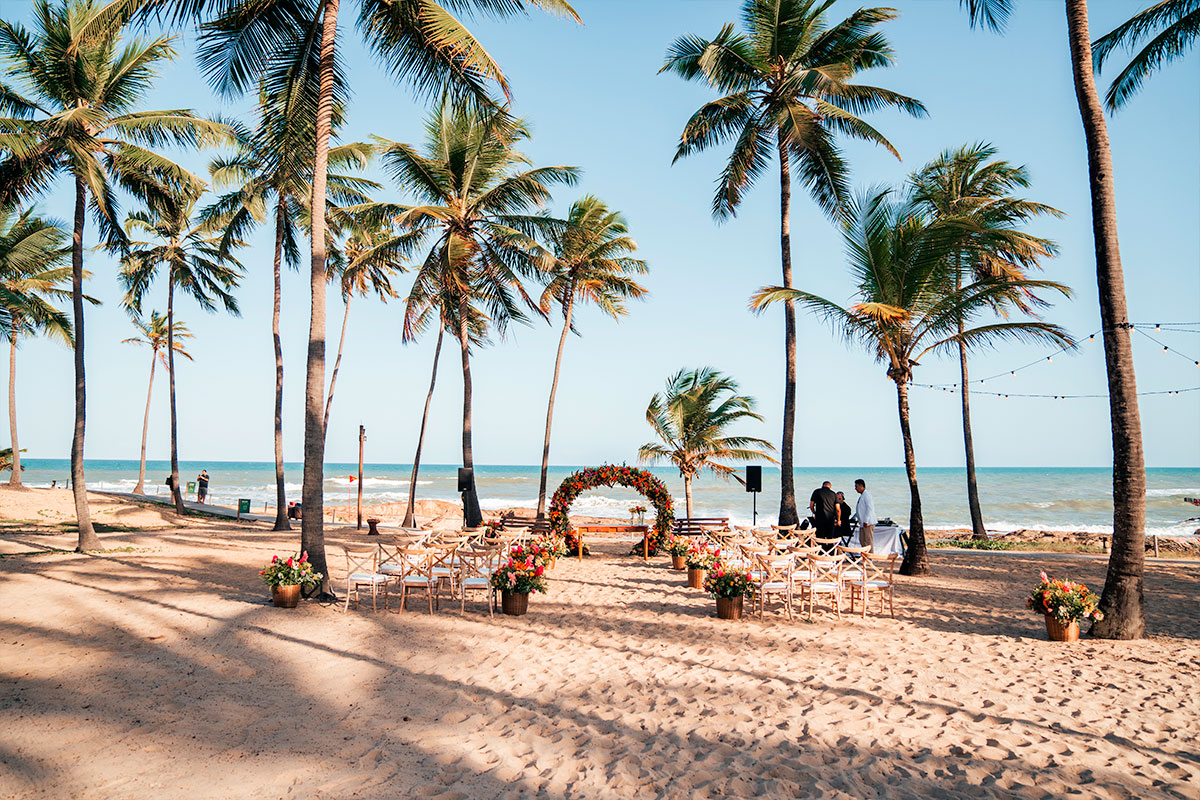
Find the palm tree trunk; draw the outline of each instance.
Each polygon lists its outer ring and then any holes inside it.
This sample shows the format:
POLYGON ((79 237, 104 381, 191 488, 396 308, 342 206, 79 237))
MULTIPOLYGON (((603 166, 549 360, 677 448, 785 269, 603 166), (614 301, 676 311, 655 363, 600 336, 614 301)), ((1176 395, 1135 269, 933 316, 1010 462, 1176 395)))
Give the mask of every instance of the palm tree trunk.
MULTIPOLYGON (((794 480, 794 437, 796 406, 796 322, 794 301, 789 299, 784 302, 785 326, 785 385, 782 435, 780 452, 781 494, 778 525, 796 525, 799 520, 796 504, 794 480)), ((781 225, 781 258, 784 288, 792 288, 792 270, 790 236, 790 205, 791 195, 789 154, 785 143, 781 140, 778 146, 780 165, 781 225)))
POLYGON ((424 437, 436 381, 438 363, 443 339, 444 327, 439 319, 439 330, 433 363, 429 388, 421 422, 417 446, 411 473, 408 504, 402 527, 411 528, 416 527, 414 513, 416 488, 424 437))
POLYGON ((284 531, 292 529, 287 514, 287 505, 283 450, 282 420, 283 400, 283 359, 280 329, 281 303, 281 277, 285 219, 285 199, 280 195, 277 204, 276 214, 275 247, 273 265, 273 276, 274 280, 273 297, 272 330, 275 359, 274 451, 276 491, 276 516, 273 531, 284 531))
POLYGON ((23 488, 21 477, 20 450, 18 440, 18 436, 16 412, 16 380, 15 376, 16 368, 17 334, 14 329, 10 334, 10 349, 8 399, 11 449, 12 453, 11 473, 9 483, 9 488, 23 488))
POLYGON ((319 92, 311 205, 310 324, 307 355, 304 448, 304 468, 302 490, 303 511, 301 544, 315 570, 326 576, 318 593, 321 598, 331 597, 323 533, 323 464, 325 444, 323 405, 325 386, 326 195, 329 141, 331 133, 338 0, 325 0, 322 23, 322 37, 319 66, 319 92))
POLYGON ((86 491, 83 460, 86 419, 86 389, 84 351, 84 322, 82 285, 83 279, 83 239, 86 210, 86 191, 83 176, 75 175, 75 201, 72 252, 72 299, 74 342, 75 409, 74 428, 71 451, 71 485, 76 512, 78 528, 77 552, 99 549, 100 543, 92 525, 86 491))
MULTIPOLYGON (((473 394, 469 360, 469 334, 467 324, 469 310, 464 299, 460 304, 459 313, 459 336, 463 377, 463 411, 462 454, 463 466, 473 470, 472 431, 471 411, 473 394)), ((471 484, 462 496, 464 511, 464 527, 475 528, 482 524, 482 517, 475 483, 473 479, 471 484)))
POLYGON ((930 573, 923 524, 923 516, 916 471, 915 459, 910 422, 907 382, 902 379, 896 381, 899 417, 904 449, 905 466, 910 489, 910 513, 909 540, 906 554, 900 568, 900 573, 904 575, 926 575, 930 573))
POLYGON ((1095 89, 1086 0, 1065 0, 1074 84, 1087 144, 1094 242, 1105 357, 1109 391, 1113 464, 1113 493, 1114 513, 1112 549, 1100 605, 1105 618, 1092 626, 1091 634, 1102 638, 1137 639, 1145 634, 1143 583, 1145 540, 1145 476, 1144 457, 1122 267, 1118 240, 1114 173, 1103 110, 1095 89))
POLYGON ((324 414, 323 427, 327 430, 338 373, 343 352, 350 308, 351 296, 347 295, 345 302, 345 309, 341 329, 338 350, 330 381, 324 414))
POLYGON ((692 477, 689 475, 684 475, 685 493, 685 504, 687 516, 689 520, 693 518, 692 487, 692 477))
POLYGON ((170 428, 170 450, 172 489, 172 495, 177 515, 185 514, 178 462, 175 366, 173 303, 174 291, 174 277, 168 264, 167 342, 169 382, 170 428))
MULTIPOLYGON (((987 540, 987 534, 984 526, 978 493, 972 431, 970 418, 968 366, 965 345, 960 341, 958 346, 960 363, 962 419, 964 441, 968 502, 974 539, 987 540)), ((956 290, 962 290, 962 269, 960 257, 956 256, 955 262, 956 290)), ((958 332, 961 338, 964 330, 964 320, 960 317, 958 321, 958 332)))
POLYGON ((152 361, 148 384, 147 397, 144 414, 143 429, 141 440, 138 481, 133 490, 133 494, 144 494, 147 437, 151 406, 152 390, 157 358, 157 352, 152 350, 152 361))
POLYGON ((548 461, 554 403, 557 385, 559 379, 561 362, 567 337, 570 330, 574 296, 574 284, 569 287, 570 294, 565 309, 563 329, 558 346, 548 404, 545 429, 537 511, 537 519, 543 519, 545 515, 547 485, 548 461))
MULTIPOLYGON (((960 342, 959 350, 961 377, 961 387, 962 421, 964 440, 968 502, 974 539, 984 540, 988 538, 983 521, 978 491, 972 430, 970 416, 968 367, 965 346, 960 342)), ((959 324, 960 335, 963 330, 963 323, 960 319, 959 324)))

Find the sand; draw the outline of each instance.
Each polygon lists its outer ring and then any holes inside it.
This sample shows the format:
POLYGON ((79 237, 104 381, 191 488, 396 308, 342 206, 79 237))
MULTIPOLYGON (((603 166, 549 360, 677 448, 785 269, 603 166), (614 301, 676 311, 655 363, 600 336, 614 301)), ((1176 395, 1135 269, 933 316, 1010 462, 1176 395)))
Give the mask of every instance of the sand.
MULTIPOLYGON (((647 564, 625 555, 628 543, 596 541, 593 558, 558 562, 547 595, 536 595, 525 618, 489 617, 481 601, 461 616, 454 601, 431 617, 418 601, 405 613, 303 603, 297 610, 273 609, 255 573, 271 554, 289 552, 296 541, 253 525, 204 524, 101 535, 107 554, 8 556, 0 569, 0 798, 70 798, 736 797, 1196 797, 1200 792, 1200 617, 1200 564, 1162 561, 1148 565, 1149 638, 1138 642, 1049 643, 1041 619, 1023 608, 1023 596, 1041 567, 1100 586, 1105 562, 1099 557, 1002 553, 932 554, 936 577, 898 580, 897 617, 835 618, 827 611, 790 622, 777 613, 734 623, 716 620, 714 603, 658 558, 647 564)), ((72 546, 70 534, 1 532, 6 552, 72 546)), ((332 561, 337 542, 362 538, 344 530, 330 532, 332 561)))

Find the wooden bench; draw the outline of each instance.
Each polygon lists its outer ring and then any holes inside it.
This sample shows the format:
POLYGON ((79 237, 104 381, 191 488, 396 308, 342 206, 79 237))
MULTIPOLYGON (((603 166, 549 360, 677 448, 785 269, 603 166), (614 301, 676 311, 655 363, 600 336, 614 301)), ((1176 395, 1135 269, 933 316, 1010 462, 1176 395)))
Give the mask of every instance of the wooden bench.
POLYGON ((539 520, 533 517, 525 517, 509 512, 494 519, 494 524, 499 525, 502 529, 521 528, 528 528, 531 534, 549 533, 550 527, 548 517, 539 520))
POLYGON ((729 527, 729 518, 681 518, 675 520, 672 526, 672 533, 681 536, 697 536, 703 534, 707 528, 718 528, 725 529, 729 527))

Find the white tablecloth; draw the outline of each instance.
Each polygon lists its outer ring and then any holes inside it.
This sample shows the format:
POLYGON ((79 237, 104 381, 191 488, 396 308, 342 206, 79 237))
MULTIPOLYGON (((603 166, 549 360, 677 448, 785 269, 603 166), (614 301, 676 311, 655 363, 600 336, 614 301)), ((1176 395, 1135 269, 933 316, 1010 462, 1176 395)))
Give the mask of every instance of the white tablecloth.
MULTIPOLYGON (((894 553, 903 556, 903 550, 900 537, 901 528, 894 527, 876 526, 873 532, 873 551, 878 554, 887 555, 894 553)), ((856 529, 850 541, 850 546, 860 546, 858 529, 856 529)))

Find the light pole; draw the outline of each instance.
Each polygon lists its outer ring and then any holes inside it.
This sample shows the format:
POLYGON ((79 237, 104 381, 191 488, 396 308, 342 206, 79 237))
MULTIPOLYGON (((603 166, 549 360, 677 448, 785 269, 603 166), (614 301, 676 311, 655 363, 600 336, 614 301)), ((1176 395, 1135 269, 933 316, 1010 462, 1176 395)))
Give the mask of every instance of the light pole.
POLYGON ((360 424, 359 429, 359 444, 358 477, 357 512, 357 529, 361 530, 363 521, 362 508, 363 482, 363 456, 365 437, 365 427, 360 424))

